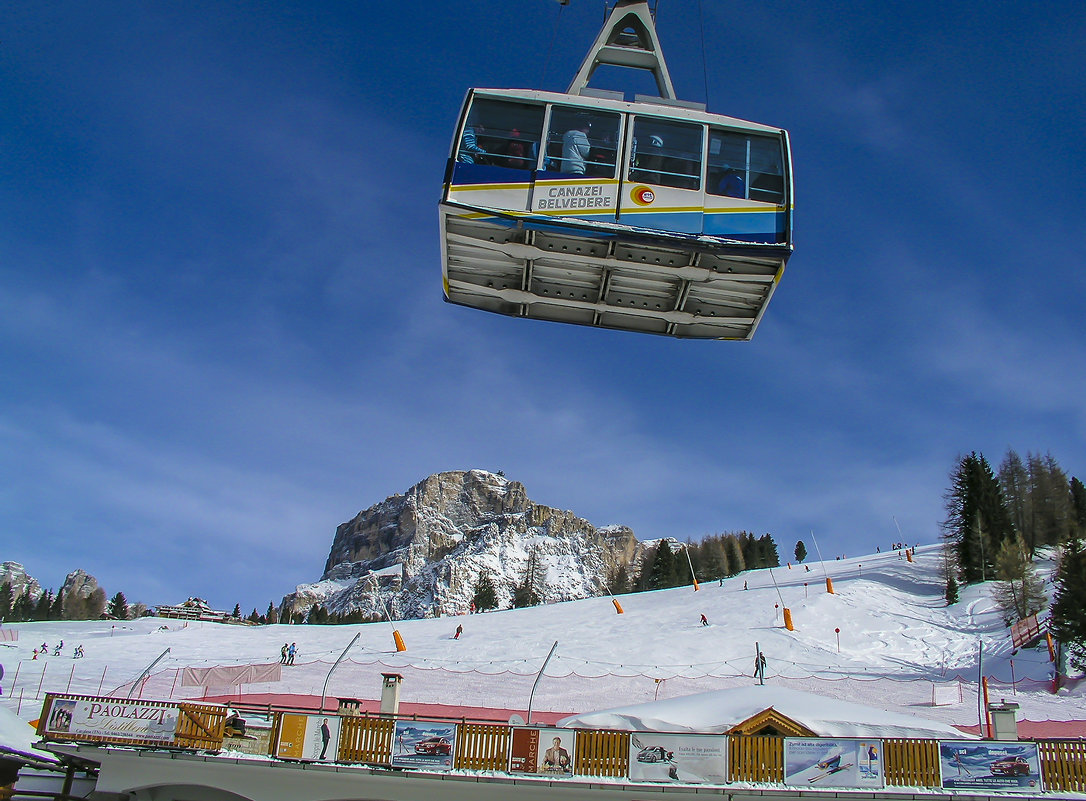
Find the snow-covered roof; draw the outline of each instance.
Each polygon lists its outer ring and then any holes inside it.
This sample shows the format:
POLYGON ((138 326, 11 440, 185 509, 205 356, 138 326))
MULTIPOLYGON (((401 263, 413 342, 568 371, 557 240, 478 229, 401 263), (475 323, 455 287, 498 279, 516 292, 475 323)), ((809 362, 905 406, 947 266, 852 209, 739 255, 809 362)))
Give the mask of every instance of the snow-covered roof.
POLYGON ((960 739, 968 736, 952 726, 905 714, 838 700, 784 687, 754 685, 697 694, 576 715, 562 719, 558 724, 564 727, 667 732, 722 733, 769 708, 807 727, 822 737, 915 737, 960 739))
POLYGON ((36 730, 25 721, 21 719, 13 712, 4 706, 0 706, 0 745, 6 750, 29 756, 38 761, 56 761, 54 757, 42 751, 35 750, 32 744, 38 741, 36 730))

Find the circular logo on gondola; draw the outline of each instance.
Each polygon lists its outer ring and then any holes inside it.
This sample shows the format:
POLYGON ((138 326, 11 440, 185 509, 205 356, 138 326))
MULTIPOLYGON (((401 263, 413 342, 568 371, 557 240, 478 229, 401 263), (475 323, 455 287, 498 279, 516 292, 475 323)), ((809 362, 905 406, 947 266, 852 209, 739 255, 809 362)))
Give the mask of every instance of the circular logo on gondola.
POLYGON ((633 202, 639 205, 650 205, 655 200, 656 196, 654 190, 646 186, 636 186, 631 191, 631 198, 633 202))

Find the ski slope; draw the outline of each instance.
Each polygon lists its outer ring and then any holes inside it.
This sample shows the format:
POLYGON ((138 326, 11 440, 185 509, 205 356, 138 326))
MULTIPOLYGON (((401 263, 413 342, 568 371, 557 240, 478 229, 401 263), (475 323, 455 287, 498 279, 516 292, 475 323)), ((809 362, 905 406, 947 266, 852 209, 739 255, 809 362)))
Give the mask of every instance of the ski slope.
POLYGON ((756 642, 767 659, 766 683, 950 724, 977 724, 978 657, 981 653, 993 703, 1003 698, 1020 704, 1019 720, 1086 720, 1086 695, 1076 688, 1051 694, 1052 670, 1045 645, 1013 653, 1008 630, 985 585, 964 588, 961 601, 948 609, 943 599, 940 546, 920 546, 912 563, 894 552, 820 563, 747 572, 718 583, 620 596, 621 616, 608 597, 451 618, 395 621, 408 650, 397 654, 390 622, 344 626, 281 625, 253 627, 159 619, 14 624, 19 641, 0 644, 0 663, 5 667, 2 702, 26 720, 36 718, 44 692, 113 693, 148 698, 192 698, 204 696, 205 688, 182 685, 181 668, 278 662, 281 645, 297 642, 297 664, 283 668, 281 682, 207 688, 206 695, 275 693, 319 696, 330 667, 356 633, 362 635, 329 680, 328 697, 379 698, 382 671, 403 674, 401 700, 413 702, 525 711, 534 678, 553 643, 559 643, 535 694, 533 710, 573 714, 726 688, 752 686, 756 642), (45 641, 51 648, 63 639, 63 655, 32 658, 32 649, 45 641), (130 682, 168 648, 148 680, 135 689, 130 682), (790 608, 795 631, 784 629, 782 607, 790 608), (932 706, 935 687, 953 702, 932 706), (86 657, 72 659, 75 645, 83 644, 86 657), (451 636, 459 623, 465 629, 458 641, 451 636), (826 576, 832 578, 835 594, 826 593, 826 576))

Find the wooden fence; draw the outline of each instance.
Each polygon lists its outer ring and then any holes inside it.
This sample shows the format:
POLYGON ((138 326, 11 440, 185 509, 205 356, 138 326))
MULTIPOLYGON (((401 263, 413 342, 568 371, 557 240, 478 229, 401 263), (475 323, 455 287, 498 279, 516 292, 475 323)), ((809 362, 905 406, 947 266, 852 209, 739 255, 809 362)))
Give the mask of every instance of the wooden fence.
POLYGON ((885 785, 890 786, 923 787, 941 787, 938 741, 912 738, 883 739, 883 766, 885 785))
POLYGON ((1052 791, 1086 792, 1086 740, 1060 740, 1058 741, 1038 741, 1041 764, 1042 778, 1045 788, 1052 791))
POLYGON ((395 724, 393 718, 376 718, 356 716, 341 717, 341 731, 338 755, 338 761, 348 763, 357 763, 386 765, 390 763, 395 724))
POLYGON ((512 730, 507 726, 499 725, 465 723, 458 725, 454 769, 504 771, 508 768, 508 753, 512 730))
POLYGON ((574 760, 574 773, 586 776, 615 777, 624 777, 628 775, 629 763, 630 736, 628 732, 578 730, 574 760))
POLYGON ((733 781, 776 783, 784 783, 784 738, 771 736, 731 736, 728 743, 729 775, 733 781))

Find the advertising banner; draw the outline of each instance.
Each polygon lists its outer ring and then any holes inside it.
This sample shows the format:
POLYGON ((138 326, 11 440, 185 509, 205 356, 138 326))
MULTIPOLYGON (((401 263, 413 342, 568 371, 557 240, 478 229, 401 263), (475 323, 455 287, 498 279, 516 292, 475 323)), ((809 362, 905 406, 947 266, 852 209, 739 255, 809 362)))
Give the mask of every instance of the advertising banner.
POLYGON ((67 698, 53 698, 44 732, 45 736, 53 735, 63 738, 67 735, 74 739, 85 738, 105 738, 112 742, 138 741, 150 741, 170 744, 174 743, 180 709, 176 706, 168 706, 121 700, 100 699, 86 700, 67 698))
POLYGON ((420 721, 396 720, 391 759, 392 766, 427 770, 448 770, 452 768, 455 743, 456 724, 420 721))
POLYGON ((1034 793, 1041 790, 1040 762, 1037 744, 1032 742, 956 741, 939 742, 942 788, 992 791, 1034 793))
POLYGON ((526 773, 559 777, 572 775, 576 732, 570 729, 526 727, 512 729, 509 765, 509 771, 513 773, 526 773))
POLYGON ((280 758, 308 761, 324 761, 333 762, 337 759, 341 727, 341 718, 331 715, 313 715, 290 713, 283 713, 275 755, 280 758))
POLYGON ((662 734, 645 732, 633 732, 630 737, 629 778, 634 781, 669 782, 723 784, 727 782, 727 735, 662 734))
POLYGON ((784 763, 785 785, 814 787, 881 788, 885 782, 882 764, 882 741, 877 740, 785 738, 784 763))

